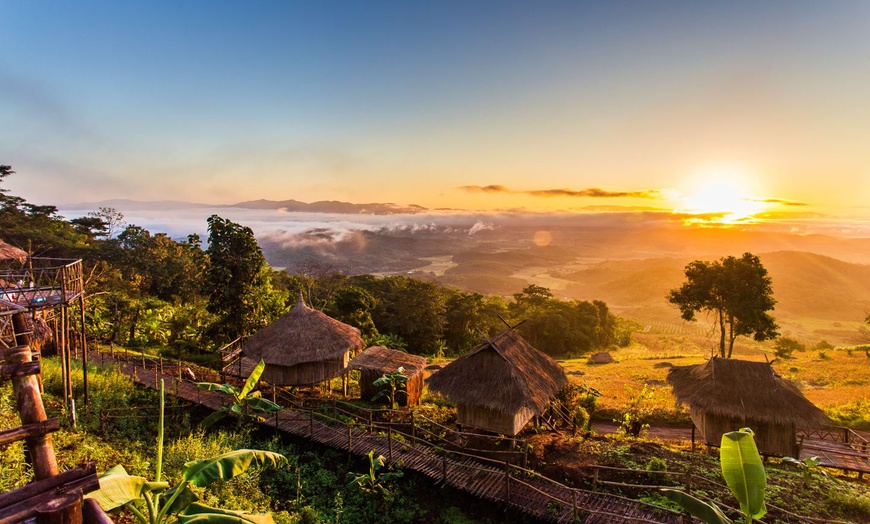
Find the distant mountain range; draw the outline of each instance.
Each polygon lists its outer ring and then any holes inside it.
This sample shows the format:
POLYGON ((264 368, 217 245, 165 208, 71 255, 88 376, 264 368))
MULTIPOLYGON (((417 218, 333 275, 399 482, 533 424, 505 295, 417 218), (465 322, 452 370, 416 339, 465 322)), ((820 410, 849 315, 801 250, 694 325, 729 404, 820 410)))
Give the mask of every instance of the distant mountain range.
POLYGON ((357 204, 339 201, 320 201, 309 203, 293 200, 287 200, 277 201, 262 199, 231 204, 209 204, 170 200, 150 201, 141 201, 126 199, 114 199, 95 202, 87 202, 60 206, 66 210, 95 210, 101 207, 112 207, 121 211, 152 210, 174 210, 198 208, 236 208, 266 210, 276 210, 281 209, 291 212, 350 214, 388 215, 395 214, 415 214, 424 212, 428 209, 414 204, 403 206, 392 203, 371 203, 357 204))

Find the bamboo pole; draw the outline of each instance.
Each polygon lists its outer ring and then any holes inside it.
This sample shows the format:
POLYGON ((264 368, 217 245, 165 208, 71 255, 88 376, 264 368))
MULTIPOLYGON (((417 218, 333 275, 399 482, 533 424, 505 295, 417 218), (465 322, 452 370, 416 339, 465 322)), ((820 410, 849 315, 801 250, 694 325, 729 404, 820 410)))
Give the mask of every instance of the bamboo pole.
POLYGON ((80 311, 81 315, 81 341, 82 355, 83 377, 84 401, 86 410, 89 406, 88 366, 88 360, 86 334, 85 308, 84 293, 83 291, 79 298, 80 311))

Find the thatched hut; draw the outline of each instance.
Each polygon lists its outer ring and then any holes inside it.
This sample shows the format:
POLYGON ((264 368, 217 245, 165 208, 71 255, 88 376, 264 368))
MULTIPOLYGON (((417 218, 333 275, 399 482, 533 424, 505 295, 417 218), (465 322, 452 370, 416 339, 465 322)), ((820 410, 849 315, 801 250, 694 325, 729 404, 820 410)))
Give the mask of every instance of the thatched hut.
POLYGON ((4 242, 0 239, 0 261, 14 261, 21 264, 27 260, 28 256, 27 252, 4 242))
POLYGON ((556 362, 534 348, 512 328, 498 336, 483 343, 434 374, 426 381, 430 391, 442 394, 457 405, 457 423, 496 432, 504 435, 513 436, 520 432, 530 419, 541 414, 554 396, 568 381, 565 372, 556 362))
POLYGON ((365 346, 358 329, 343 323, 307 306, 300 293, 299 301, 288 313, 250 337, 243 347, 242 356, 255 362, 263 359, 266 365, 262 379, 274 385, 299 386, 316 384, 339 375, 348 366, 349 352, 361 349, 365 346))
POLYGON ((402 389, 407 393, 396 395, 396 401, 403 406, 420 404, 423 386, 423 371, 426 365, 426 357, 414 355, 380 346, 373 346, 366 349, 350 361, 348 369, 360 371, 360 378, 359 382, 361 399, 369 400, 379 393, 384 387, 373 386, 374 382, 386 373, 393 373, 401 366, 404 371, 404 375, 408 377, 405 385, 402 389))
POLYGON ((708 445, 719 445, 723 434, 745 427, 751 428, 755 433, 755 440, 760 453, 781 456, 797 456, 796 428, 801 427, 816 427, 829 422, 823 412, 804 397, 795 385, 777 375, 769 363, 719 358, 715 357, 705 363, 692 366, 675 366, 669 370, 667 381, 672 387, 677 400, 690 408, 691 418, 708 445))

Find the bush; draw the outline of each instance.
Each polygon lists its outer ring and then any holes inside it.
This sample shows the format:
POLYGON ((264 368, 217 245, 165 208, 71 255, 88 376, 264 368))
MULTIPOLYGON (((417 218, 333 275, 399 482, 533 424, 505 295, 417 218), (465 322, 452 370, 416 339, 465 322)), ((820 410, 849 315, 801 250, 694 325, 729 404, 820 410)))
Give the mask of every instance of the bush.
POLYGON ((573 408, 572 413, 572 418, 574 423, 577 427, 587 431, 591 418, 589 412, 583 407, 578 405, 573 408))
POLYGON ((774 348, 774 353, 776 357, 784 359, 790 359, 795 351, 804 351, 805 347, 802 343, 795 339, 788 337, 779 337, 776 341, 774 348))

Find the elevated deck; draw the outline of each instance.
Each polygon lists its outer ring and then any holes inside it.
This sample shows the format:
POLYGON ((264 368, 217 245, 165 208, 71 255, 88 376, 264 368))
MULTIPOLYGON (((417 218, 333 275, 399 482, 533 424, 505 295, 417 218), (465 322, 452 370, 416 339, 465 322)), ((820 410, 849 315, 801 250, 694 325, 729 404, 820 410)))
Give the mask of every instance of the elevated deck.
POLYGON ((83 294, 83 284, 82 263, 80 259, 39 258, 33 257, 23 264, 13 261, 4 261, 0 268, 0 315, 6 315, 26 310, 37 310, 42 308, 69 304, 83 294))

